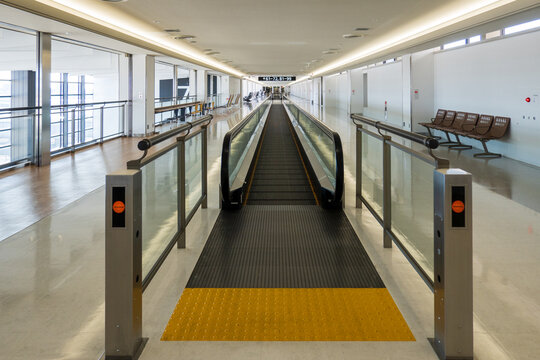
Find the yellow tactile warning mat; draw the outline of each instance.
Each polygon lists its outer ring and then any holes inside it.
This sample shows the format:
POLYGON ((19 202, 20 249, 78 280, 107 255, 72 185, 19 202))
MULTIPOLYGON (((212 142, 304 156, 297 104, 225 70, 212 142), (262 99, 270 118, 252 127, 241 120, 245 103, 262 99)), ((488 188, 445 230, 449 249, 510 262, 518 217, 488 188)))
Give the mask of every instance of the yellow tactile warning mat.
POLYGON ((160 340, 167 341, 415 341, 414 337, 387 289, 382 288, 205 288, 186 288, 177 305, 160 340))

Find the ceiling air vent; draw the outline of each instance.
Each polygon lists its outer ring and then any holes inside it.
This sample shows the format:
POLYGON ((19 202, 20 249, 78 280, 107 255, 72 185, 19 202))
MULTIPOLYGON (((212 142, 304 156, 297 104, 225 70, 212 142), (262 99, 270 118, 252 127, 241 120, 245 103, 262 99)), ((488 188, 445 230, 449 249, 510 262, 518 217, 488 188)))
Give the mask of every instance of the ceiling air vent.
POLYGON ((345 34, 341 36, 346 39, 356 38, 359 38, 363 36, 364 35, 356 34, 345 34))
POLYGON ((184 40, 196 38, 195 37, 194 35, 182 35, 180 36, 176 36, 175 39, 180 40, 184 40))

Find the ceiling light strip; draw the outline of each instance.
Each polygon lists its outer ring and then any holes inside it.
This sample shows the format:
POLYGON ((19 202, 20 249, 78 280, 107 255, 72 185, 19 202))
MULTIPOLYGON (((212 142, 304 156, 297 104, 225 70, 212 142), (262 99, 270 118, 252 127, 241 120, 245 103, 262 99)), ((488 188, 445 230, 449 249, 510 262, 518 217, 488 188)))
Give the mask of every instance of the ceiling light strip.
POLYGON ((407 42, 456 23, 508 4, 516 1, 514 0, 484 0, 480 1, 472 2, 467 6, 463 7, 442 17, 438 18, 412 29, 386 41, 377 44, 369 48, 340 59, 316 70, 307 77, 307 76, 297 80, 293 84, 328 72, 358 62, 367 57, 407 42))
POLYGON ((147 31, 140 30, 135 24, 124 21, 115 17, 109 13, 102 11, 97 6, 93 7, 88 4, 84 4, 77 1, 69 0, 35 0, 41 3, 59 10, 71 13, 81 18, 133 37, 137 38, 149 43, 163 48, 198 62, 221 70, 225 72, 242 78, 245 74, 211 58, 195 52, 188 48, 183 47, 178 42, 163 38, 147 31))

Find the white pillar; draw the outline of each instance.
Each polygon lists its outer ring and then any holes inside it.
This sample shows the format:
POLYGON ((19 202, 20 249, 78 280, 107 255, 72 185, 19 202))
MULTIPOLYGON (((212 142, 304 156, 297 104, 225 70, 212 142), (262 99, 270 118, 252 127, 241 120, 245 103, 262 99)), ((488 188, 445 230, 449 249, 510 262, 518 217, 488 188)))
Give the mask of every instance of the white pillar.
POLYGON ((192 96, 197 95, 197 70, 191 70, 193 69, 189 70, 189 95, 192 96))
POLYGON ((402 86, 403 84, 402 97, 402 128, 406 130, 411 131, 411 115, 412 111, 411 96, 412 91, 411 86, 411 55, 402 55, 402 69, 403 79, 402 86))
POLYGON ((146 55, 133 55, 133 135, 145 136, 154 133, 154 106, 155 84, 155 60, 154 56, 146 55))
POLYGON ((207 94, 207 71, 205 70, 197 70, 197 76, 196 74, 197 79, 196 84, 197 82, 196 88, 197 100, 206 102, 207 94))

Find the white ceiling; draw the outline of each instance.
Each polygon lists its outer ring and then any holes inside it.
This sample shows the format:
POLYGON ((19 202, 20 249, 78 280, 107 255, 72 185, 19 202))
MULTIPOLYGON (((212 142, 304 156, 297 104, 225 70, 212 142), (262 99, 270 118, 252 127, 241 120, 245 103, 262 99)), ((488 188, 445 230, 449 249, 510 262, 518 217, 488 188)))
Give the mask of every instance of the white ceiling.
POLYGON ((158 29, 180 29, 182 34, 197 35, 195 47, 201 50, 210 49, 221 52, 215 58, 230 60, 239 70, 251 74, 299 74, 308 72, 357 49, 377 42, 393 31, 411 26, 415 23, 446 14, 455 9, 469 5, 473 0, 283 0, 262 1, 242 0, 152 0, 131 0, 110 5, 136 18, 153 24, 158 29), (350 33, 366 36, 360 38, 344 39, 341 35, 350 33), (321 52, 330 49, 337 49, 336 54, 325 55, 321 52), (360 27, 368 27, 370 31, 353 31, 360 27), (311 65, 305 64, 316 59, 321 60, 311 65))
MULTIPOLYGON (((247 74, 263 74, 300 75, 310 73, 338 60, 377 46, 443 18, 452 18, 452 14, 464 13, 463 9, 491 4, 494 0, 290 0, 255 1, 251 0, 132 0, 118 3, 105 3, 99 0, 70 0, 68 4, 79 4, 93 7, 122 18, 169 39, 175 36, 188 34, 196 36, 196 43, 192 44, 184 40, 173 40, 201 54, 207 48, 221 53, 212 56, 219 61, 232 60, 231 66, 247 74), (364 35, 359 38, 345 39, 341 36, 348 33, 364 35), (164 29, 180 29, 180 33, 166 34, 164 29), (327 49, 336 49, 334 54, 322 54, 327 49), (354 31, 359 27, 368 27, 369 31, 354 31)), ((471 13, 454 21, 446 22, 441 26, 434 27, 412 39, 406 39, 407 45, 414 45, 461 30, 476 24, 494 19, 539 4, 538 0, 501 0, 496 2, 497 7, 481 13, 471 13)), ((77 18, 52 8, 47 9, 45 4, 66 1, 50 0, 19 0, 10 2, 39 13, 46 13, 61 20, 77 23, 77 18)), ((143 40, 134 38, 132 42, 144 48, 143 40)), ((382 49, 389 53, 396 49, 396 45, 382 49)), ((106 29, 99 32, 107 33, 106 29)))

